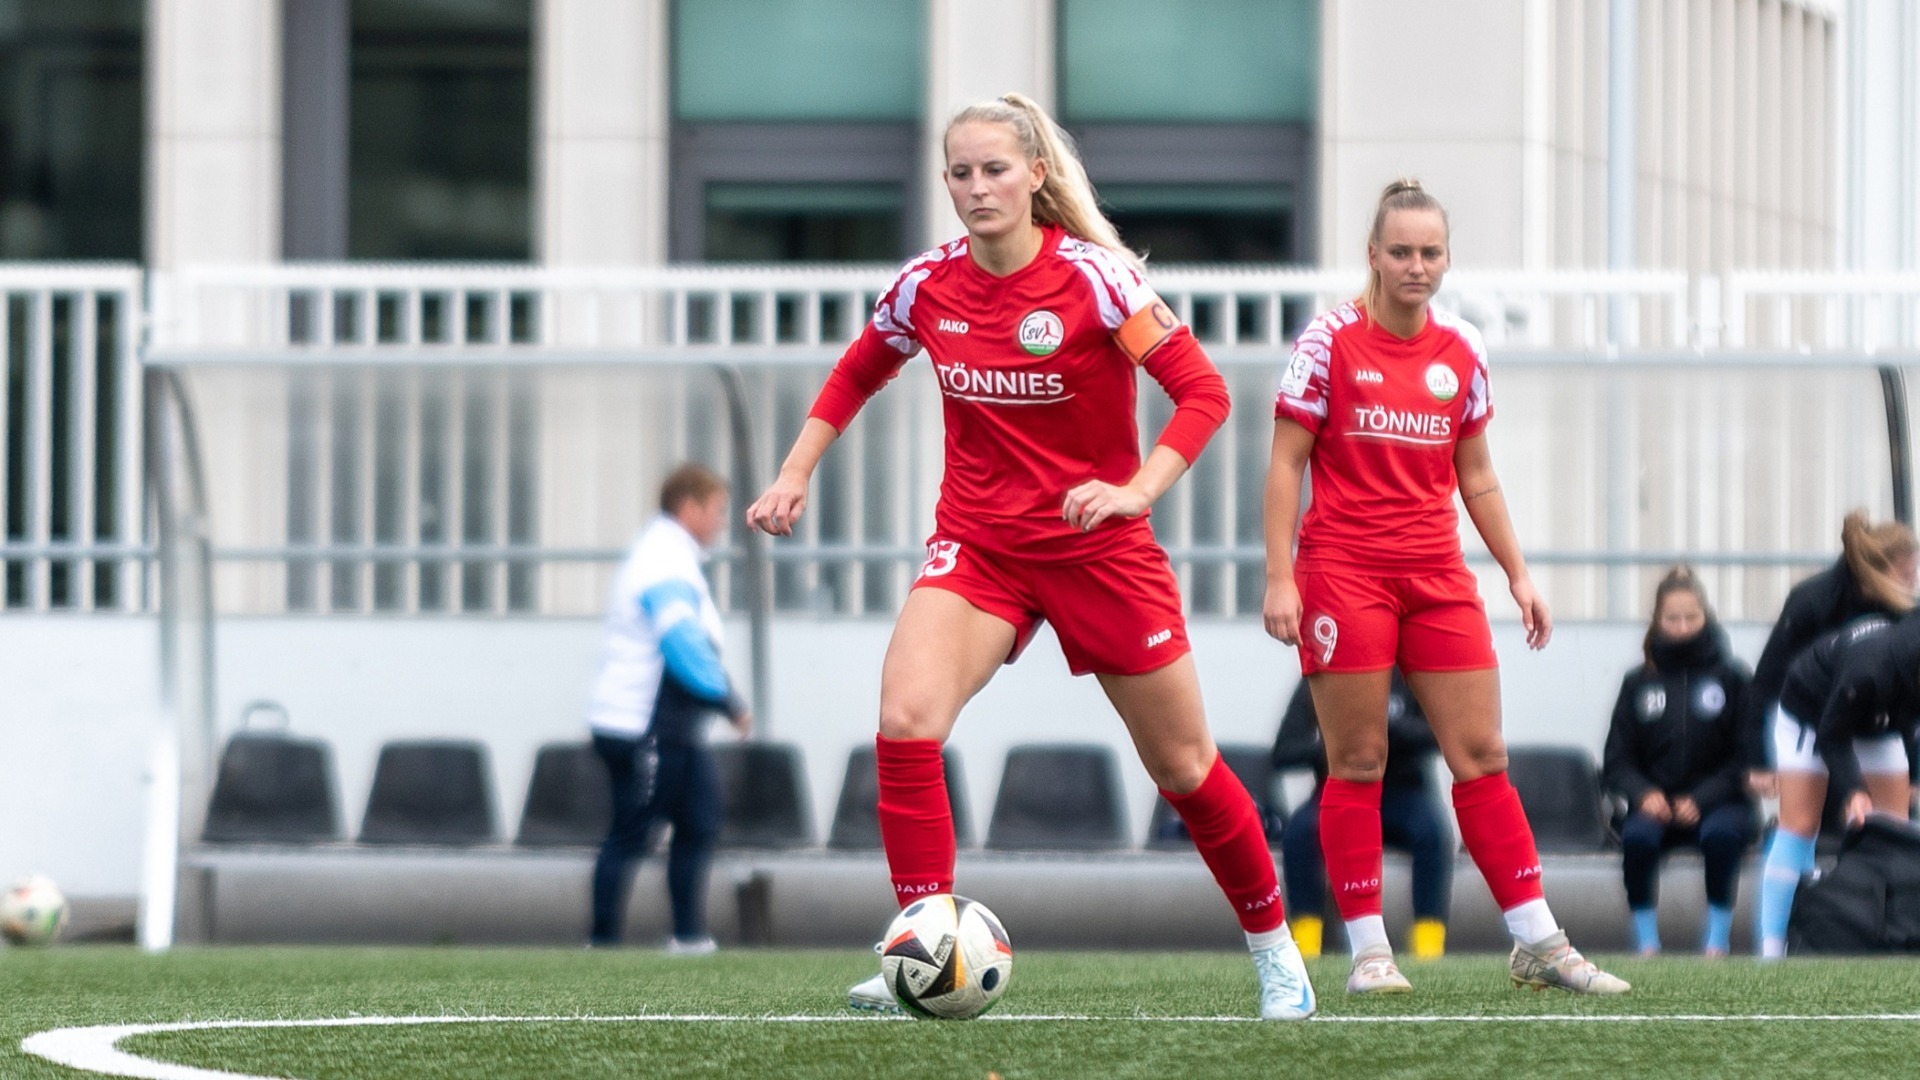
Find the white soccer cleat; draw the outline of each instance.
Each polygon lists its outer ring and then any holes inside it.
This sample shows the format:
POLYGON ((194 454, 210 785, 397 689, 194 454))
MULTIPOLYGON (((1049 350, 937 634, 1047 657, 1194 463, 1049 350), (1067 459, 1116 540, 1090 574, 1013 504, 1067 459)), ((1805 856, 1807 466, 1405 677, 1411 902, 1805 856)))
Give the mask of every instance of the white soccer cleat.
POLYGON ((1538 942, 1526 945, 1516 944, 1509 961, 1512 984, 1540 990, 1554 988, 1580 994, 1618 995, 1627 993, 1631 988, 1627 982, 1600 970, 1571 945, 1563 929, 1538 942))
POLYGON ((693 939, 682 939, 678 937, 670 937, 665 947, 666 954, 675 957, 694 957, 711 955, 717 951, 717 944, 711 936, 704 936, 693 939))
POLYGON ((1401 994, 1412 992, 1411 982, 1398 970, 1390 945, 1375 945, 1364 950, 1355 959, 1345 988, 1349 995, 1375 994, 1401 994))
POLYGON ((848 1007, 858 1010, 892 1013, 899 1013, 903 1011, 881 973, 850 987, 848 993, 848 1007))
POLYGON ((1260 1015, 1263 1020, 1305 1020, 1316 1012, 1316 1000, 1303 959, 1295 943, 1289 938, 1284 943, 1252 952, 1259 987, 1260 1015))

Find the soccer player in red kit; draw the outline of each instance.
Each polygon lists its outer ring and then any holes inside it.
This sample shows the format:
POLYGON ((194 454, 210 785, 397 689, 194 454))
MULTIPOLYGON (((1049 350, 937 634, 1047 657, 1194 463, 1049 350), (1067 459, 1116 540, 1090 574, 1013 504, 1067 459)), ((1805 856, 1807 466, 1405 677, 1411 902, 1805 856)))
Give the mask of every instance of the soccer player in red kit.
POLYGON ((1477 532, 1506 574, 1532 648, 1544 648, 1551 634, 1550 611, 1528 575, 1492 465, 1484 430, 1491 415, 1485 350, 1475 328, 1428 306, 1450 261, 1445 210, 1414 180, 1388 185, 1376 211, 1368 242, 1369 281, 1363 297, 1318 317, 1300 336, 1280 386, 1265 503, 1267 585, 1262 617, 1269 635, 1298 648, 1325 742, 1331 772, 1321 797, 1320 827, 1329 878, 1353 951, 1349 993, 1395 993, 1412 989, 1395 964, 1381 916, 1381 793, 1390 669, 1397 663, 1425 712, 1454 779, 1452 795, 1463 842, 1488 884, 1515 942, 1509 968, 1514 984, 1598 994, 1625 993, 1629 984, 1597 969, 1569 944, 1545 902, 1532 832, 1506 772, 1496 660, 1487 617, 1461 550, 1452 498, 1458 489, 1477 532), (1312 464, 1312 501, 1294 547, 1303 469, 1312 464))
MULTIPOLYGON (((1316 1007, 1308 976, 1284 920, 1275 868, 1252 797, 1223 763, 1207 727, 1174 576, 1146 521, 1149 508, 1188 468, 1228 413, 1226 385, 1193 338, 1143 282, 1140 263, 1100 212, 1070 139, 1033 101, 1014 94, 960 111, 946 130, 944 181, 967 235, 907 262, 823 387, 775 482, 746 511, 750 527, 790 536, 816 465, 864 402, 922 350, 930 356, 944 400, 945 469, 926 560, 901 610, 883 663, 877 755, 881 836, 899 904, 952 890, 956 849, 940 751, 965 703, 1021 651, 1042 619, 1052 623, 1072 671, 1094 674, 1126 725, 1148 774, 1181 816, 1244 929, 1258 974, 1262 1017, 1304 1020, 1316 1007), (1176 410, 1143 462, 1135 423, 1136 369, 1144 369, 1172 398, 1176 410)), ((855 1008, 895 1008, 878 975, 849 991, 855 1008)))

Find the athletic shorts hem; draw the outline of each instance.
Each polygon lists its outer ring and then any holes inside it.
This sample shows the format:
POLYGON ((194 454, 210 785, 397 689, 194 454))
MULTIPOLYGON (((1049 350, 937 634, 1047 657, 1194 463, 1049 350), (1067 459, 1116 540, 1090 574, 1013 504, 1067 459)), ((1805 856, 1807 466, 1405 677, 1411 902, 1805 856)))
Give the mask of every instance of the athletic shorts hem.
POLYGON ((1153 663, 1132 671, 1102 670, 1093 667, 1081 668, 1069 664, 1070 673, 1076 677, 1090 675, 1109 675, 1119 677, 1128 677, 1151 674, 1164 668, 1179 660, 1192 654, 1191 645, 1183 642, 1181 648, 1164 659, 1155 656, 1153 663))

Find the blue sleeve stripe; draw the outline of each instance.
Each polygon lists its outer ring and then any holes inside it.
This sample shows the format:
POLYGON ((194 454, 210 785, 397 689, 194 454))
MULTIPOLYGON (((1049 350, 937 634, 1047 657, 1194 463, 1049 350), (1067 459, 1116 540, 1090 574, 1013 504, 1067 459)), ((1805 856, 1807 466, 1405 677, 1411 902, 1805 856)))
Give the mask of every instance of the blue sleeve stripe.
POLYGON ((699 595, 693 584, 681 579, 670 579, 652 585, 642 592, 638 601, 641 613, 650 621, 658 620, 664 612, 677 604, 689 605, 696 613, 699 609, 699 595))
POLYGON ((711 641, 696 622, 688 620, 671 627, 660 639, 660 648, 668 674, 695 695, 723 707, 728 699, 729 681, 718 654, 711 641))

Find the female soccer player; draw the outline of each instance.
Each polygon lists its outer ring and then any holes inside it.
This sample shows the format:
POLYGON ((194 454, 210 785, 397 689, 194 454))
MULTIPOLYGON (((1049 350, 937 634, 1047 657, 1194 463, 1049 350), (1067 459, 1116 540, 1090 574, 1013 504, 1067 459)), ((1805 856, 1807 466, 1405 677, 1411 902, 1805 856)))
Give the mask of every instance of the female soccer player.
POLYGON ((1745 759, 1739 727, 1750 680, 1744 665, 1730 654, 1724 634, 1708 606, 1703 584, 1683 566, 1670 571, 1655 588, 1654 614, 1644 642, 1644 661, 1626 674, 1613 710, 1602 771, 1606 784, 1626 797, 1630 811, 1622 830, 1623 874, 1638 952, 1647 956, 1660 952, 1656 907, 1658 866, 1665 850, 1682 845, 1697 846, 1703 854, 1708 915, 1703 951, 1712 957, 1728 954, 1739 861, 1753 830, 1753 808, 1745 792, 1745 759))
POLYGON ((1485 351, 1474 328, 1429 306, 1449 263, 1449 225, 1442 206, 1414 180, 1388 185, 1374 214, 1368 242, 1369 280, 1363 296, 1317 318, 1300 337, 1280 385, 1265 502, 1267 584, 1262 614, 1268 634, 1297 647, 1321 724, 1331 770, 1319 807, 1322 848, 1354 958, 1349 993, 1395 993, 1412 989, 1394 961, 1381 916, 1381 792, 1390 668, 1397 663, 1424 709, 1454 780, 1452 798, 1463 842, 1485 878, 1515 942, 1509 969, 1514 984, 1598 994, 1625 993, 1629 984, 1599 970, 1569 944, 1545 902, 1532 832, 1505 769, 1496 660, 1485 611, 1458 541, 1453 496, 1458 489, 1480 536, 1506 574, 1532 649, 1547 645, 1551 614, 1528 574, 1491 461, 1485 431, 1490 416, 1485 351), (1303 469, 1312 464, 1312 503, 1293 551, 1303 469))
POLYGON ((1780 781, 1780 817, 1765 857, 1758 916, 1762 957, 1782 957, 1794 894, 1800 877, 1814 866, 1815 841, 1829 783, 1842 796, 1846 823, 1856 827, 1874 810, 1907 818, 1910 798, 1908 748, 1920 723, 1920 621, 1906 618, 1895 624, 1873 614, 1815 640, 1789 666, 1773 716, 1773 763, 1780 781))
MULTIPOLYGON (((1822 635, 1870 614, 1896 619, 1914 610, 1916 582, 1920 577, 1920 544, 1909 526, 1897 522, 1871 523, 1863 509, 1847 514, 1841 530, 1842 556, 1834 565, 1802 581, 1791 590, 1757 664, 1745 719, 1750 785, 1756 794, 1805 804, 1807 791, 1787 791, 1802 779, 1796 774, 1777 783, 1771 756, 1774 713, 1789 666, 1806 646, 1822 635)), ((1820 811, 1816 794, 1814 816, 1794 822, 1807 837, 1816 828, 1820 811)))
MULTIPOLYGON (((881 298, 870 323, 837 363, 773 484, 746 511, 750 526, 786 536, 805 509, 811 472, 863 403, 924 348, 944 397, 945 469, 926 560, 902 609, 883 663, 877 755, 881 836, 900 905, 953 888, 955 845, 940 751, 964 704, 1021 651, 1042 619, 1052 623, 1072 671, 1094 674, 1126 725, 1148 773, 1178 812, 1242 924, 1258 973, 1262 1017, 1301 1020, 1315 1011, 1314 993, 1284 920, 1275 868, 1254 802, 1220 757, 1206 725, 1174 577, 1146 522, 1149 508, 1187 469, 1229 410, 1224 382, 1194 340, 1143 282, 1140 263, 1102 216, 1069 137, 1032 101, 1013 94, 960 111, 946 130, 944 181, 967 235, 911 260, 881 298), (1144 368, 1175 401, 1174 414, 1143 462, 1135 425, 1136 368, 1144 368)), ((849 992, 854 1007, 892 1008, 892 996, 877 976, 849 992)))

